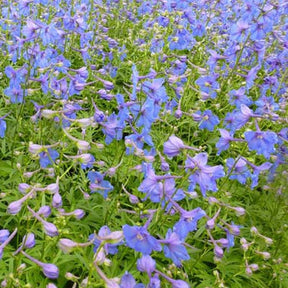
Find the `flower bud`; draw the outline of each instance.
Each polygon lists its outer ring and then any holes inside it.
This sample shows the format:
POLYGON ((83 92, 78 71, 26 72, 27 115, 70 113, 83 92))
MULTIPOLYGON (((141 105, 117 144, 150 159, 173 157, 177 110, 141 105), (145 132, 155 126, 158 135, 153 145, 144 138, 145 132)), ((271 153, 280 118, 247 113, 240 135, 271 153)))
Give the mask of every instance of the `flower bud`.
POLYGON ((273 244, 273 240, 271 238, 263 236, 263 238, 266 244, 268 245, 272 245, 273 244))
POLYGON ((214 249, 214 253, 216 257, 221 259, 223 257, 224 253, 223 249, 219 246, 217 245, 215 245, 214 249))
POLYGON ((82 140, 78 140, 80 141, 77 141, 76 146, 77 144, 78 149, 82 151, 86 151, 90 149, 90 144, 86 141, 82 140))
POLYGON ((46 286, 46 288, 57 288, 57 286, 53 283, 48 283, 46 286))
POLYGON ((60 194, 59 193, 55 193, 53 196, 52 201, 52 205, 54 208, 58 208, 62 206, 62 198, 60 194))
POLYGON ((80 278, 75 275, 69 272, 66 272, 65 277, 65 278, 74 282, 75 282, 80 278))
POLYGON ((139 259, 137 261, 137 269, 141 272, 146 272, 150 277, 153 271, 154 272, 156 268, 156 263, 154 259, 150 256, 148 255, 144 255, 139 259))
POLYGON ((10 203, 8 207, 7 211, 9 214, 16 215, 19 211, 20 213, 20 211, 22 207, 22 203, 21 199, 10 203))
POLYGON ((26 172, 22 174, 24 175, 23 176, 26 178, 31 178, 34 174, 34 172, 26 172))
POLYGON ((131 204, 135 204, 139 203, 139 201, 138 197, 132 194, 129 194, 129 200, 131 204))
POLYGON ((45 276, 50 279, 57 279, 59 275, 59 270, 57 266, 53 264, 48 264, 44 263, 40 266, 42 266, 42 270, 45 276))
POLYGON ((0 241, 1 245, 5 240, 7 240, 10 234, 9 230, 5 229, 1 229, 3 230, 0 230, 0 241))
POLYGON ((24 263, 23 263, 18 266, 20 267, 17 267, 17 271, 18 273, 22 273, 26 268, 26 264, 24 263))
POLYGON ((245 271, 248 276, 249 274, 249 276, 253 274, 253 273, 252 269, 248 266, 249 267, 246 267, 245 271))
POLYGON ((255 264, 250 264, 249 266, 252 270, 253 271, 257 271, 259 268, 258 264, 253 263, 255 264))
POLYGON ((80 284, 80 288, 84 288, 88 287, 89 282, 88 281, 88 277, 84 279, 80 284))
POLYGON ((41 112, 41 114, 44 118, 48 119, 52 119, 56 116, 57 112, 52 110, 47 109, 43 109, 41 112))
POLYGON ((217 199, 214 197, 209 197, 208 200, 209 204, 214 204, 217 203, 215 204, 219 203, 218 199, 217 199))
POLYGON ((210 229, 210 230, 215 228, 215 219, 212 218, 210 219, 206 222, 206 228, 210 229))
POLYGON ((241 216, 245 215, 246 212, 244 208, 240 207, 234 207, 234 210, 236 214, 238 217, 241 216))
POLYGON ((221 238, 216 241, 221 247, 227 248, 229 246, 229 242, 228 239, 224 238, 221 238))
POLYGON ((74 210, 73 214, 76 218, 77 219, 82 219, 85 215, 85 211, 81 209, 77 209, 75 210, 74 210))
POLYGON ((29 152, 33 154, 38 154, 43 151, 43 147, 42 145, 34 144, 31 142, 29 144, 29 152))
POLYGON ((123 231, 116 231, 112 232, 107 235, 100 237, 101 239, 102 240, 108 243, 110 243, 114 244, 118 243, 123 240, 124 234, 123 236, 123 231))
POLYGON ((33 233, 29 233, 23 237, 23 242, 22 242, 25 248, 31 248, 35 246, 35 237, 33 233))
POLYGON ((59 192, 59 184, 57 183, 51 183, 53 184, 48 184, 50 185, 46 186, 45 190, 50 193, 53 194, 55 194, 59 192))
POLYGON ((106 258, 106 256, 103 246, 95 255, 94 262, 96 262, 96 264, 102 265, 104 262, 106 258))
POLYGON ((47 205, 43 206, 41 206, 40 209, 39 209, 37 214, 40 215, 41 215, 45 218, 49 217, 51 213, 51 208, 47 205))
POLYGON ((74 248, 78 246, 79 245, 75 242, 71 240, 66 238, 61 238, 63 239, 60 239, 58 243, 58 247, 65 253, 70 253, 73 249, 74 248))
POLYGON ((112 90, 114 88, 114 84, 113 83, 109 81, 103 80, 102 83, 104 84, 104 88, 108 90, 112 90))
POLYGON ((182 280, 171 280, 172 288, 187 288, 191 287, 187 284, 188 283, 182 280))
POLYGON ((259 233, 256 227, 251 227, 250 231, 252 235, 259 235, 259 233))
POLYGON ((59 234, 59 233, 56 226, 52 223, 44 221, 43 225, 44 229, 44 231, 48 236, 53 237, 58 236, 59 234))
POLYGON ((20 183, 18 186, 19 193, 20 192, 22 193, 25 194, 30 191, 31 186, 29 184, 25 183, 20 183))
POLYGON ((168 163, 164 161, 162 161, 161 164, 161 170, 165 172, 169 171, 170 168, 168 163))

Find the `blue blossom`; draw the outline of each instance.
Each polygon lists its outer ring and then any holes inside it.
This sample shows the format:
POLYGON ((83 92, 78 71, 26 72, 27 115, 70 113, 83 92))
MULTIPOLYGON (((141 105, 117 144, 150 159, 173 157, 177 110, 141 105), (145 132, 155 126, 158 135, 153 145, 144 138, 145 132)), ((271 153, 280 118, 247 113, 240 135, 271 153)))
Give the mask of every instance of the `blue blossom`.
POLYGON ((7 125, 6 126, 6 121, 0 118, 0 137, 3 138, 4 138, 7 125))
POLYGON ((154 104, 154 101, 150 98, 148 97, 142 105, 138 104, 133 104, 135 105, 131 106, 131 111, 134 116, 135 119, 137 119, 136 125, 139 127, 143 126, 148 130, 149 130, 153 122, 157 119, 158 113, 155 113, 155 110, 159 111, 159 107, 156 107, 158 106, 154 104))
POLYGON ((181 139, 174 135, 171 135, 168 140, 164 143, 163 147, 164 147, 163 153, 167 155, 168 157, 172 157, 176 156, 180 153, 181 149, 185 148, 185 145, 181 139))
POLYGON ((170 229, 169 229, 164 240, 160 242, 164 244, 164 255, 168 258, 172 259, 173 263, 177 266, 181 266, 181 261, 183 260, 187 260, 191 259, 185 247, 177 234, 170 229))
MULTIPOLYGON (((118 251, 117 246, 121 245, 123 243, 119 242, 117 243, 105 243, 103 247, 106 253, 109 254, 113 255, 117 253, 118 251)), ((98 233, 99 238, 107 236, 112 233, 108 226, 106 226, 106 225, 101 227, 98 233)), ((97 239, 95 239, 95 235, 93 234, 92 233, 89 237, 89 241, 90 240, 94 239, 93 245, 94 244, 93 250, 95 254, 97 250, 102 242, 101 240, 97 239)))
POLYGON ((202 193, 205 198, 206 192, 210 190, 215 192, 218 188, 217 187, 216 180, 222 177, 224 177, 225 173, 222 165, 212 166, 207 166, 208 154, 206 153, 200 153, 193 157, 188 156, 185 163, 185 167, 187 172, 190 170, 192 174, 189 177, 190 185, 189 189, 193 190, 196 184, 199 184, 202 193))
POLYGON ((199 88, 202 93, 202 98, 203 96, 205 100, 206 99, 210 98, 215 99, 217 95, 216 90, 218 90, 220 87, 219 83, 217 82, 218 74, 211 74, 213 75, 205 76, 205 75, 198 78, 195 82, 199 87, 199 88))
POLYGON ((220 123, 219 118, 215 115, 213 114, 211 110, 206 110, 202 113, 201 111, 198 111, 192 115, 195 121, 200 122, 199 127, 199 129, 206 129, 210 131, 213 131, 215 126, 219 124, 220 123))
POLYGON ((256 151, 258 155, 262 155, 266 158, 268 159, 269 158, 271 154, 275 152, 275 148, 274 145, 278 143, 278 138, 276 133, 275 132, 265 131, 246 131, 244 134, 250 151, 252 150, 256 151))
POLYGON ((47 151, 42 151, 44 152, 39 153, 40 159, 39 158, 40 164, 40 165, 42 168, 46 168, 49 164, 50 165, 55 162, 55 160, 59 157, 59 153, 56 150, 49 148, 48 147, 47 151))
POLYGON ((106 144, 110 144, 113 140, 113 139, 120 140, 122 137, 123 123, 121 123, 118 119, 117 115, 114 113, 112 113, 106 120, 99 123, 103 128, 102 130, 105 135, 106 135, 105 142, 106 144))
POLYGON ((10 82, 10 86, 5 89, 4 90, 5 95, 6 95, 11 98, 10 99, 12 103, 23 103, 24 91, 19 84, 12 84, 10 82))
POLYGON ((236 41, 243 42, 245 41, 248 35, 249 31, 249 26, 248 22, 241 20, 239 20, 236 24, 232 25, 231 29, 230 34, 231 39, 236 41))
MULTIPOLYGON (((205 211, 198 207, 190 211, 182 211, 181 214, 180 220, 174 225, 173 230, 179 237, 180 241, 184 241, 187 236, 190 232, 195 231, 197 228, 197 224, 200 219, 206 215, 205 211)), ((176 256, 175 254, 173 257, 176 256)), ((172 253, 171 256, 172 258, 172 253)))
POLYGON ((155 271, 156 267, 156 263, 154 259, 149 255, 144 255, 139 259, 137 261, 137 269, 142 272, 146 272, 149 276, 150 278, 152 274, 155 271))
POLYGON ((145 285, 141 283, 137 284, 136 283, 135 279, 134 278, 131 274, 126 271, 124 275, 122 276, 120 284, 120 288, 145 288, 145 285))
POLYGON ((239 183, 244 184, 246 183, 247 179, 251 177, 251 173, 247 166, 247 163, 242 158, 238 159, 236 163, 235 164, 235 160, 232 158, 228 158, 226 162, 227 168, 228 166, 228 171, 229 179, 234 179, 238 181, 239 183))
POLYGON ((90 186, 89 186, 92 193, 96 192, 102 195, 104 198, 105 200, 108 196, 108 193, 114 189, 114 188, 109 181, 104 180, 104 176, 100 173, 99 172, 89 171, 87 176, 91 183, 90 182, 90 186))
POLYGON ((165 87, 164 88, 163 84, 165 80, 164 78, 156 78, 158 79, 154 79, 152 82, 148 81, 143 82, 142 87, 143 91, 147 94, 146 95, 153 99, 158 104, 167 102, 168 98, 165 87))
POLYGON ((145 227, 137 226, 130 226, 126 224, 126 225, 123 226, 123 232, 126 240, 127 246, 133 249, 138 252, 140 252, 147 255, 151 254, 152 251, 159 251, 163 250, 158 240, 151 236, 145 227))
POLYGON ((242 104, 246 104, 244 105, 248 106, 252 105, 253 101, 248 97, 245 94, 246 90, 245 87, 242 87, 237 90, 232 90, 229 92, 229 96, 230 96, 229 102, 231 105, 235 105, 236 107, 240 109, 241 105, 242 104))
POLYGON ((223 129, 219 129, 219 131, 221 135, 221 137, 216 144, 216 148, 218 149, 217 155, 220 155, 222 151, 223 151, 227 150, 230 146, 230 142, 234 139, 227 130, 223 129))

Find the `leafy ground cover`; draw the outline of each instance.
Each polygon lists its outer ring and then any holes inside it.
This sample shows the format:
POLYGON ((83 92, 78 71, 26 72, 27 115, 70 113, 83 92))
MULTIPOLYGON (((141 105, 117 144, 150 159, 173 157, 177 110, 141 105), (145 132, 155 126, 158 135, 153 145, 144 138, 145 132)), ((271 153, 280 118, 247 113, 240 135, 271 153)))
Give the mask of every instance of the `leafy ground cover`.
POLYGON ((245 287, 288 287, 288 226, 287 151, 288 131, 287 123, 288 39, 288 3, 284 0, 155 1, 45 0, 1 0, 0 25, 1 64, 0 93, 0 177, 1 181, 0 208, 0 279, 1 287, 107 287, 111 288, 170 287, 176 288, 245 287))

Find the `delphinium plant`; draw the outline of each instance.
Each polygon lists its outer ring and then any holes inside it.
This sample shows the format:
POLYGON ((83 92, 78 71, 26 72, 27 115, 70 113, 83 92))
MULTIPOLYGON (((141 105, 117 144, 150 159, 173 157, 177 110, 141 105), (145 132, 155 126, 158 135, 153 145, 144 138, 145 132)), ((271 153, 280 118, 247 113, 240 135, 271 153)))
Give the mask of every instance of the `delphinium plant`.
POLYGON ((168 287, 178 288, 195 287, 288 287, 287 228, 287 151, 288 9, 287 1, 259 0, 176 1, 28 0, 2 0, 1 5, 0 32, 1 74, 0 141, 1 157, 0 166, 1 188, 0 273, 1 287, 107 287, 111 288, 168 287))

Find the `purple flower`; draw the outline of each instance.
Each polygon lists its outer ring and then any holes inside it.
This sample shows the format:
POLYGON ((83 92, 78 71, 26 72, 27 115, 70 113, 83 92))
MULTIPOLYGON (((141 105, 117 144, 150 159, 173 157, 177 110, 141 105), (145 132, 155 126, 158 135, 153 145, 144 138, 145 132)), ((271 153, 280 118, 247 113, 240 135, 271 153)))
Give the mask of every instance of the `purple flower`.
POLYGON ((190 257, 187 252, 186 249, 183 244, 178 235, 170 229, 169 229, 166 235, 166 239, 161 241, 164 245, 164 255, 168 258, 172 259, 173 263, 177 266, 181 266, 181 260, 186 260, 190 259, 190 257))
POLYGON ((7 124, 6 126, 6 121, 4 121, 4 120, 0 118, 0 137, 3 138, 4 138, 6 129, 7 124))
POLYGON ((137 261, 137 269, 142 272, 146 272, 149 276, 150 278, 151 276, 153 271, 154 272, 156 268, 156 263, 154 259, 149 255, 144 255, 139 259, 137 261))
POLYGON ((45 234, 46 234, 51 237, 55 237, 59 235, 59 233, 56 226, 52 223, 46 221, 42 221, 45 234))
MULTIPOLYGON (((179 221, 174 225, 173 232, 175 232, 179 237, 181 241, 184 241, 188 234, 189 233, 196 230, 197 228, 197 224, 200 219, 206 215, 205 211, 198 207, 190 211, 185 211, 185 210, 181 212, 181 217, 179 221)), ((182 257, 186 254, 182 252, 182 257)), ((172 254, 170 254, 171 256, 172 258, 172 254)))
POLYGON ((104 198, 105 200, 108 196, 108 193, 114 189, 114 188, 110 183, 109 181, 104 180, 104 176, 100 173, 99 172, 89 171, 88 174, 88 179, 89 179, 91 183, 90 185, 91 193, 97 192, 97 193, 101 194, 104 198))
POLYGON ((214 74, 212 75, 206 76, 202 76, 195 81, 196 84, 198 85, 202 95, 206 100, 206 98, 210 98, 215 99, 217 95, 216 92, 220 87, 219 83, 217 82, 218 74, 214 74))
POLYGON ((7 240, 10 234, 9 230, 5 229, 1 229, 3 230, 0 230, 0 242, 1 244, 7 240))
POLYGON ((199 127, 199 129, 206 129, 210 131, 213 131, 215 126, 219 124, 220 123, 219 118, 215 115, 213 114, 211 110, 207 110, 202 113, 201 111, 198 111, 192 115, 195 121, 200 122, 199 127))
POLYGON ((255 150, 256 151, 258 155, 263 155, 267 159, 271 156, 269 155, 275 152, 275 150, 274 145, 278 143, 278 138, 276 133, 268 131, 248 131, 244 133, 246 141, 247 141, 248 145, 250 151, 255 150))
POLYGON ((229 96, 230 96, 229 102, 231 105, 235 105, 236 107, 240 109, 241 104, 245 104, 245 105, 249 106, 253 103, 251 99, 245 95, 245 91, 246 91, 245 87, 241 87, 240 89, 236 90, 232 90, 229 92, 229 96))
POLYGON ((248 36, 248 32, 249 24, 246 22, 242 20, 239 20, 238 22, 231 27, 231 33, 230 31, 231 39, 233 40, 241 42, 244 42, 247 36, 248 36))
POLYGON ((33 233, 29 233, 23 237, 22 246, 23 244, 25 248, 31 248, 35 246, 35 235, 33 233))
POLYGON ((247 179, 251 177, 251 174, 247 166, 246 161, 244 161, 241 157, 238 161, 237 159, 236 165, 233 158, 228 158, 226 164, 228 168, 229 179, 234 179, 238 181, 239 183, 244 184, 246 183, 247 179))
POLYGON ((112 113, 106 120, 105 122, 103 121, 99 123, 103 128, 102 130, 106 137, 105 142, 106 144, 110 144, 113 140, 113 139, 120 140, 122 137, 122 131, 124 127, 117 118, 117 115, 114 113, 112 113))
POLYGON ((186 282, 182 280, 170 280, 171 285, 172 283, 172 288, 190 288, 190 287, 187 282, 186 282))
POLYGON ((153 99, 158 104, 162 102, 163 103, 165 103, 168 99, 168 98, 165 87, 164 88, 163 84, 165 80, 164 78, 157 78, 159 79, 155 79, 151 82, 149 81, 145 81, 142 86, 143 91, 147 94, 146 95, 153 99))
POLYGON ((221 137, 217 143, 216 142, 216 147, 218 150, 217 155, 220 155, 222 151, 223 151, 227 150, 230 146, 230 142, 234 139, 227 130, 223 129, 219 129, 221 136, 221 137))
MULTIPOLYGON (((117 246, 121 245, 121 241, 117 243, 105 243, 104 245, 104 249, 107 254, 115 255, 118 251, 117 246)), ((101 227, 98 233, 98 238, 104 238, 110 235, 111 233, 111 231, 107 225, 101 227)), ((97 250, 101 244, 104 240, 96 239, 94 234, 92 234, 89 236, 89 240, 90 240, 94 239, 94 243, 93 241, 94 246, 93 250, 95 254, 97 250)))
POLYGON ((200 153, 195 156, 192 159, 189 155, 185 163, 186 170, 187 172, 189 168, 193 173, 189 176, 190 185, 189 189, 194 189, 195 185, 199 184, 202 193, 205 198, 206 192, 210 190, 215 192, 218 189, 216 184, 216 180, 224 176, 225 174, 224 170, 222 165, 213 166, 209 166, 206 164, 208 159, 208 153, 200 153))
POLYGON ((168 140, 168 141, 165 142, 163 146, 164 146, 164 148, 163 153, 167 155, 168 157, 172 157, 177 156, 180 152, 181 149, 185 148, 185 146, 182 140, 174 135, 171 135, 168 140))
POLYGON ((59 270, 57 266, 53 264, 42 263, 42 270, 45 276, 50 279, 57 279, 59 275, 59 270))
POLYGON ((127 245, 128 246, 136 251, 140 252, 147 255, 151 254, 152 251, 159 251, 163 250, 159 242, 152 236, 149 233, 145 227, 135 226, 124 225, 123 230, 127 245))
POLYGON ((126 271, 124 275, 122 276, 120 284, 120 288, 145 288, 145 285, 143 284, 136 284, 136 282, 134 278, 131 274, 126 271))
POLYGON ((48 148, 47 152, 42 151, 44 152, 39 153, 40 159, 40 165, 42 168, 46 168, 47 166, 53 164, 51 163, 56 161, 55 160, 59 157, 59 153, 55 150, 50 148, 48 148))

